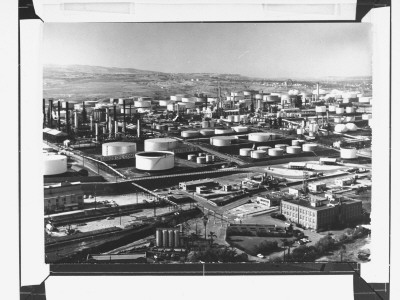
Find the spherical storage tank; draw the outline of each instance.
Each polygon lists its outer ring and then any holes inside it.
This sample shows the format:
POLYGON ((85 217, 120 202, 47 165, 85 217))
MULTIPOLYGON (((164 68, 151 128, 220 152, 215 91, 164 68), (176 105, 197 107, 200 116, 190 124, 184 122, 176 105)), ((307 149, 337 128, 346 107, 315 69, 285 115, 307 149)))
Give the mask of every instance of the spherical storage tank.
POLYGON ((216 146, 230 146, 232 142, 232 140, 239 139, 235 136, 222 136, 218 137, 214 137, 210 138, 210 144, 216 146))
POLYGON ((302 149, 303 151, 307 152, 311 152, 316 150, 317 148, 317 144, 309 143, 305 143, 307 144, 303 144, 302 149))
POLYGON ((250 156, 250 154, 252 150, 251 148, 241 148, 239 152, 240 156, 250 156))
POLYGON ((136 151, 136 143, 126 142, 109 142, 111 143, 106 143, 102 144, 102 156, 122 155, 123 154, 135 153, 136 151))
POLYGON ((55 154, 53 155, 44 155, 44 175, 52 175, 61 174, 67 172, 67 157, 63 155, 59 155, 55 154))
POLYGON ((264 158, 266 156, 267 152, 263 150, 253 150, 255 151, 251 151, 251 158, 258 159, 264 158))
POLYGON ((340 157, 344 159, 353 159, 357 158, 357 149, 355 148, 341 148, 340 151, 340 157))
POLYGON ((188 131, 183 131, 181 132, 181 136, 187 138, 195 137, 199 136, 199 132, 198 131, 194 131, 186 130, 188 131))
POLYGON ((268 155, 271 156, 282 156, 284 154, 284 150, 279 148, 270 148, 268 151, 268 155))
POLYGON ((277 135, 273 133, 269 133, 262 132, 258 133, 251 133, 248 135, 248 139, 249 141, 260 142, 265 142, 271 140, 275 140, 277 135))
POLYGON ((174 166, 174 153, 167 151, 151 151, 147 152, 140 152, 135 154, 136 160, 136 168, 140 170, 151 171, 156 171, 172 169, 174 166))
POLYGON ((297 154, 302 152, 302 148, 299 146, 288 146, 286 149, 286 153, 289 154, 297 154))
POLYGON ((144 150, 147 151, 166 151, 174 149, 177 147, 178 143, 175 139, 169 138, 155 138, 153 139, 146 139, 144 142, 144 150))

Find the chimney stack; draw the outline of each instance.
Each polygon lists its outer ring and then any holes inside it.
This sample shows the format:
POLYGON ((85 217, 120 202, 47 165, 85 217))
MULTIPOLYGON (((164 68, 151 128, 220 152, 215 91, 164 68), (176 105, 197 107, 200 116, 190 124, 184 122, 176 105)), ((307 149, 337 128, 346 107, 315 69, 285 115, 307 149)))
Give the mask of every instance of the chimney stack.
POLYGON ((95 126, 95 137, 96 141, 99 141, 99 125, 96 121, 95 126))
POLYGON ((137 121, 137 137, 140 138, 141 136, 141 122, 140 117, 137 121))
POLYGON ((66 110, 66 133, 69 134, 70 132, 70 122, 69 107, 69 103, 67 102, 65 102, 66 110))
POLYGON ((115 137, 117 137, 118 133, 118 122, 116 119, 114 122, 115 129, 114 127, 115 131, 115 137))
POLYGON ((58 117, 57 124, 57 129, 60 130, 61 130, 61 103, 59 100, 57 103, 57 113, 58 117))
POLYGON ((124 98, 123 103, 123 132, 126 133, 126 103, 124 98))
POLYGON ((49 123, 49 127, 52 128, 53 122, 53 118, 52 114, 53 108, 53 100, 51 99, 49 99, 49 105, 48 112, 49 116, 48 119, 49 123))
POLYGON ((42 106, 43 118, 43 127, 46 127, 46 117, 45 102, 45 98, 43 98, 42 106))
POLYGON ((78 114, 76 110, 74 113, 74 124, 75 130, 76 132, 79 126, 78 114))

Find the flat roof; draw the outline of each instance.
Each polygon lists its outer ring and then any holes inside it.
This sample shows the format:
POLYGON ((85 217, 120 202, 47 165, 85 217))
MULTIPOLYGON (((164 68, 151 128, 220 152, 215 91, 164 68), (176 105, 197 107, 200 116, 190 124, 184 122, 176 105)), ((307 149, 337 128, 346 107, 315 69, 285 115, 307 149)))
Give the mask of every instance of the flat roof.
MULTIPOLYGON (((339 201, 331 201, 326 204, 324 204, 321 206, 317 207, 311 206, 310 202, 305 200, 297 200, 295 199, 291 200, 282 200, 289 203, 316 210, 320 210, 329 209, 332 207, 327 205, 328 203, 336 205, 339 204, 339 201)), ((342 204, 348 204, 360 202, 361 204, 361 201, 355 200, 351 200, 347 199, 345 200, 341 200, 342 204)))

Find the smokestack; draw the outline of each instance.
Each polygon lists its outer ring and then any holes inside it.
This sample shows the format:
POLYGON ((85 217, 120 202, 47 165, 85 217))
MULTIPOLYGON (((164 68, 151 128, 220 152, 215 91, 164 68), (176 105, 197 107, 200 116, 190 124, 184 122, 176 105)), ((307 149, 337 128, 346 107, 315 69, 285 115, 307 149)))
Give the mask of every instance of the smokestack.
POLYGON ((113 122, 111 116, 109 119, 108 126, 108 130, 109 138, 112 138, 112 133, 113 131, 112 132, 113 125, 112 127, 113 122))
POLYGON ((131 119, 132 117, 132 105, 130 101, 129 108, 129 115, 131 119))
POLYGON ((114 121, 117 121, 117 116, 116 105, 114 102, 113 110, 114 108, 113 115, 114 121))
POLYGON ((140 138, 141 136, 141 122, 140 117, 137 121, 137 137, 140 138))
POLYGON ((58 117, 57 124, 57 129, 60 130, 61 130, 61 103, 59 100, 57 103, 57 113, 58 117))
POLYGON ((83 101, 82 104, 82 115, 81 113, 82 119, 82 123, 87 123, 87 114, 85 105, 85 101, 83 101))
POLYGON ((106 111, 106 121, 105 119, 106 123, 106 126, 108 126, 109 120, 109 109, 107 106, 106 111))
POLYGON ((69 103, 67 102, 65 102, 66 108, 66 131, 68 135, 70 133, 69 129, 70 131, 70 122, 69 107, 69 103))
POLYGON ((96 121, 95 128, 95 138, 97 142, 99 139, 99 125, 96 121))
POLYGON ((43 118, 43 127, 46 127, 46 117, 45 102, 45 98, 43 98, 42 106, 43 118))
POLYGON ((90 119, 90 129, 92 133, 93 130, 93 117, 91 114, 90 119))
POLYGON ((114 127, 115 131, 115 138, 118 134, 118 122, 116 119, 114 122, 115 129, 114 127))
POLYGON ((317 99, 316 99, 318 102, 319 98, 319 82, 317 82, 317 99))
POLYGON ((53 108, 53 100, 49 99, 49 107, 48 111, 49 115, 48 119, 49 123, 49 127, 52 128, 53 122, 53 118, 52 114, 53 108))
POLYGON ((74 113, 74 124, 75 130, 77 130, 79 125, 78 114, 76 110, 74 113))
POLYGON ((123 103, 123 132, 126 133, 126 102, 124 98, 123 103))

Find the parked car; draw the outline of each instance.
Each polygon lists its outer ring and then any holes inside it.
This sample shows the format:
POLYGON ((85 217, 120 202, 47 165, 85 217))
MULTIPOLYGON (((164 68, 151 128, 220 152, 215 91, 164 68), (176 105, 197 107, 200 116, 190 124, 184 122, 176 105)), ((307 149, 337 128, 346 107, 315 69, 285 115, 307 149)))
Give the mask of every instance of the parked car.
POLYGON ((261 254, 257 254, 257 257, 261 258, 265 258, 265 256, 261 254))

